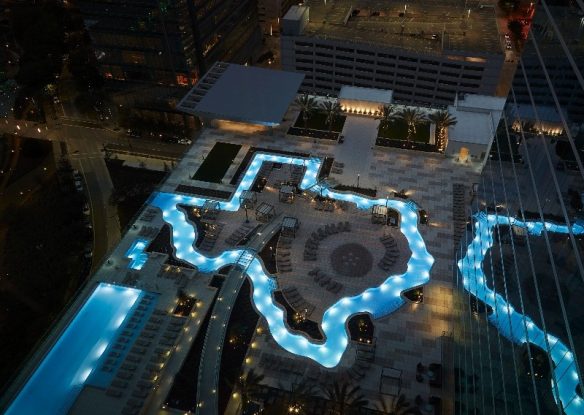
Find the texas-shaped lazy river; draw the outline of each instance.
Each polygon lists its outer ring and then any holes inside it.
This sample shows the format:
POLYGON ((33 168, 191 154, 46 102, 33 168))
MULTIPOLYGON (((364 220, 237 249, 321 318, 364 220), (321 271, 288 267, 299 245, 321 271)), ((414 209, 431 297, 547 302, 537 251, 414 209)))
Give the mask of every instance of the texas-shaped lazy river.
MULTIPOLYGON (((415 204, 401 200, 371 199, 359 195, 331 190, 324 182, 318 180, 318 173, 322 163, 322 159, 285 156, 257 152, 230 201, 219 201, 221 211, 237 211, 240 207, 240 197, 243 191, 250 189, 264 161, 305 166, 306 171, 299 189, 310 191, 332 199, 354 203, 359 209, 368 210, 375 205, 385 205, 400 212, 400 229, 408 242, 411 252, 405 274, 390 275, 378 286, 369 288, 357 295, 340 299, 324 312, 321 326, 325 342, 313 342, 302 335, 291 331, 285 323, 284 310, 275 303, 272 293, 278 289, 277 279, 266 271, 260 258, 252 250, 246 250, 255 256, 245 273, 252 283, 254 306, 267 322, 270 332, 277 343, 289 352, 312 359, 325 367, 331 368, 337 365, 348 345, 347 321, 353 315, 360 313, 369 313, 375 320, 391 314, 405 303, 400 293, 428 283, 434 259, 429 253, 418 229, 418 213, 415 204)), ((489 320, 509 339, 520 344, 527 340, 536 344, 537 333, 541 332, 527 316, 530 338, 518 334, 519 322, 525 318, 516 312, 501 296, 488 289, 477 274, 481 272, 483 257, 492 244, 492 229, 499 217, 490 217, 477 221, 477 235, 468 248, 466 256, 458 263, 464 278, 464 287, 482 301, 498 310, 509 310, 513 322, 510 326, 505 319, 496 317, 500 313, 493 313, 489 320)), ((194 265, 202 272, 213 272, 228 265, 235 264, 246 249, 226 250, 216 257, 206 257, 194 248, 197 237, 196 229, 188 220, 186 215, 177 205, 201 207, 207 199, 179 194, 160 192, 151 197, 150 205, 161 209, 164 221, 172 227, 172 242, 177 258, 194 265)), ((575 388, 579 381, 573 366, 570 378, 559 382, 556 396, 565 404, 567 415, 582 414, 582 399, 576 395, 575 388)), ((551 360, 557 363, 556 372, 570 370, 570 362, 557 356, 572 353, 557 339, 550 335, 555 345, 551 360)), ((147 241, 137 240, 127 254, 132 260, 131 266, 141 268, 147 257, 143 251, 147 241)), ((531 223, 528 228, 531 232, 536 232, 538 223, 531 223)))

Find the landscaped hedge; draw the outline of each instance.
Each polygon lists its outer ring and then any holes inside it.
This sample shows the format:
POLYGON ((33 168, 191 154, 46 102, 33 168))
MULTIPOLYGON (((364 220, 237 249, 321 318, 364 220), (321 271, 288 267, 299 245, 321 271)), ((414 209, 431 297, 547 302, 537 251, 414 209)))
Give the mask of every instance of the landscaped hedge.
POLYGON ((384 147, 391 147, 398 148, 409 149, 427 152, 438 152, 437 146, 433 144, 402 140, 392 139, 381 137, 377 137, 376 141, 376 145, 384 147))

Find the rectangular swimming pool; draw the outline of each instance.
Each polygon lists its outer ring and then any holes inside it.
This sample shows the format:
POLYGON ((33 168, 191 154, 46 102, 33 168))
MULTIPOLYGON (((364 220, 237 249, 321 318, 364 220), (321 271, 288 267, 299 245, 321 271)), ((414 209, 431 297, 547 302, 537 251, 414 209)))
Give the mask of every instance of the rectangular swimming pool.
POLYGON ((7 410, 6 415, 21 415, 25 414, 52 415, 66 414, 77 397, 89 376, 97 365, 98 361, 116 335, 120 327, 136 303, 144 293, 140 290, 100 282, 83 305, 22 388, 7 410))

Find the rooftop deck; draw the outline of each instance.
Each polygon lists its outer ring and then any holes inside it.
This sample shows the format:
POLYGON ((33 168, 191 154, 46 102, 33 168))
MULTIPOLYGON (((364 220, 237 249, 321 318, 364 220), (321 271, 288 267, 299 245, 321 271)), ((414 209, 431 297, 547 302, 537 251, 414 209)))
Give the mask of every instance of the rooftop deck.
POLYGON ((422 52, 439 54, 457 51, 475 52, 480 55, 487 53, 503 53, 498 34, 494 8, 495 1, 483 2, 487 7, 473 7, 464 9, 463 2, 451 0, 436 2, 432 0, 421 3, 409 2, 406 8, 403 2, 388 2, 380 0, 339 0, 328 2, 309 0, 305 3, 310 7, 310 21, 303 34, 316 37, 337 39, 363 43, 379 44, 422 52))

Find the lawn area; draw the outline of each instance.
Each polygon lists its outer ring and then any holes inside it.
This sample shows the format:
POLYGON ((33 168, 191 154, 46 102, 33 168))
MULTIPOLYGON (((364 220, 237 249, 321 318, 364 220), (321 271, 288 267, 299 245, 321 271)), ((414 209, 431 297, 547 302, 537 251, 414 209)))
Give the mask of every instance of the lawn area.
POLYGON ((230 166, 232 164, 240 149, 241 145, 218 142, 213 147, 197 171, 191 179, 215 183, 220 183, 230 166))
MULTIPOLYGON (((316 111, 312 113, 307 123, 307 129, 311 129, 324 131, 328 131, 329 127, 326 121, 326 114, 320 111, 316 111)), ((341 132, 343 128, 346 118, 347 117, 343 115, 338 115, 332 124, 331 132, 341 132)), ((303 112, 301 112, 298 117, 293 127, 300 128, 304 128, 303 112)))
MULTIPOLYGON (((406 140, 408 129, 407 124, 401 118, 393 121, 383 128, 380 127, 378 136, 395 140, 406 140)), ((430 138, 430 123, 426 122, 427 123, 421 123, 416 126, 416 133, 412 136, 412 141, 423 143, 428 143, 430 138)))

